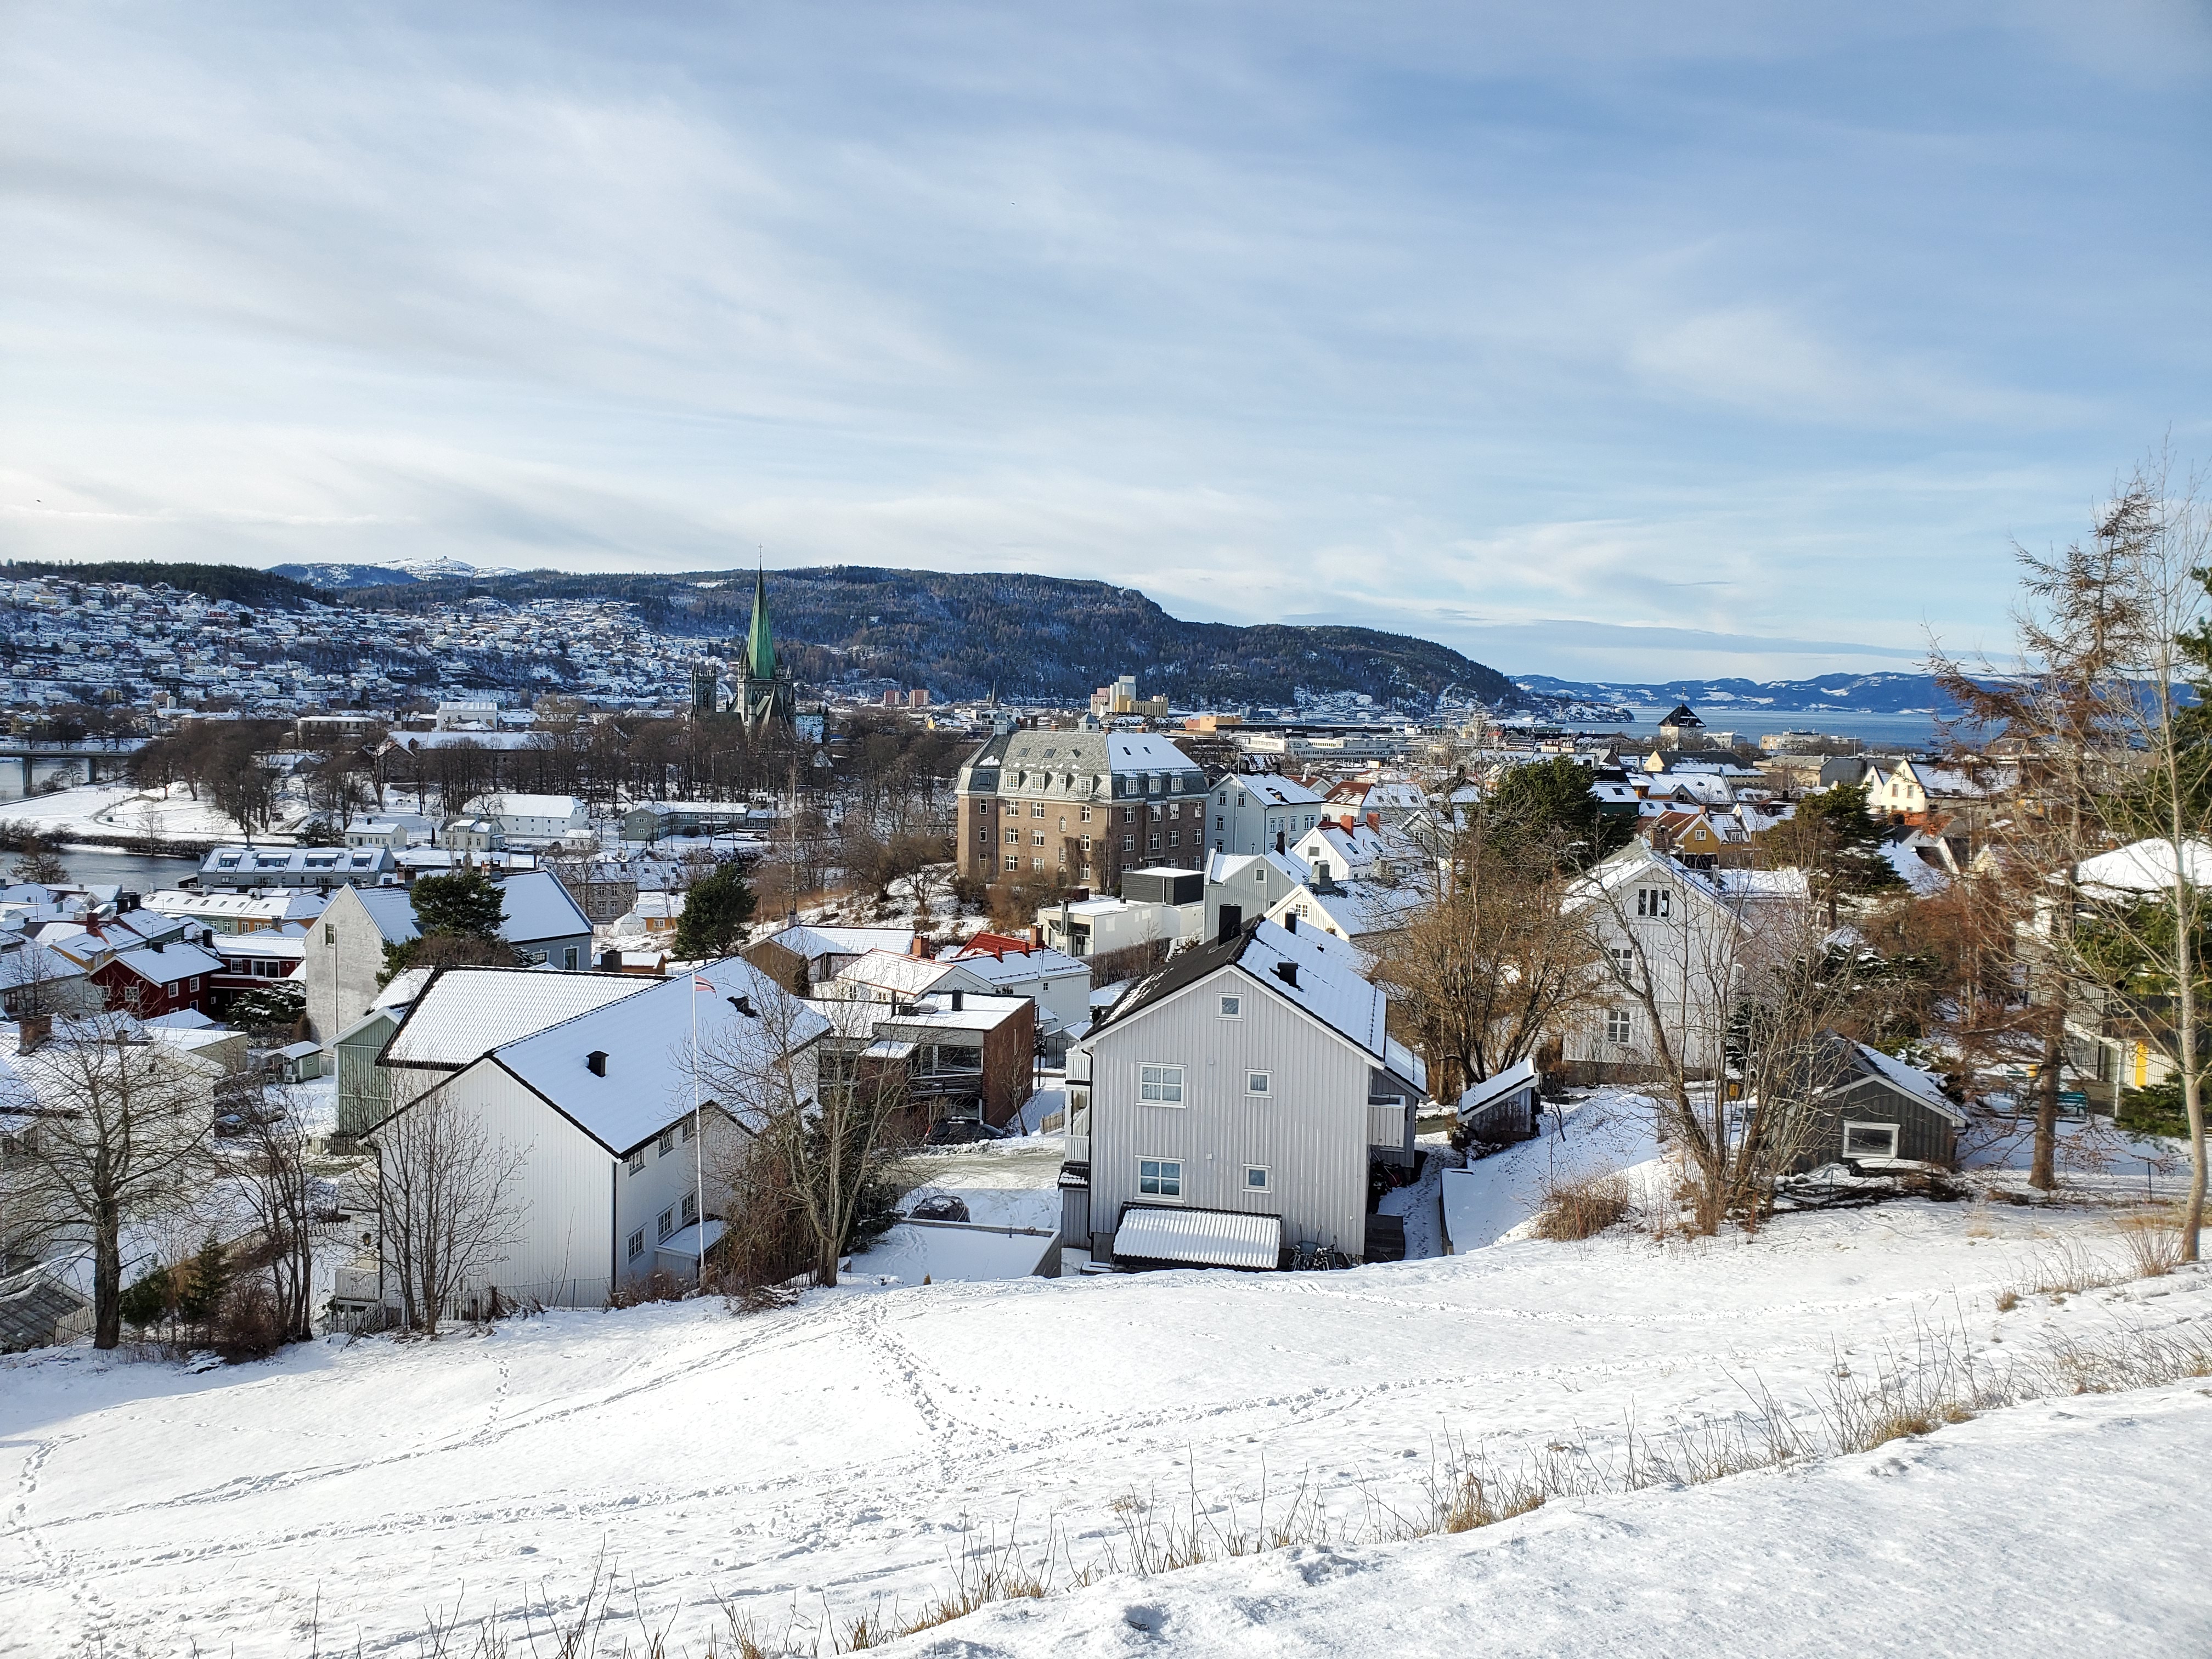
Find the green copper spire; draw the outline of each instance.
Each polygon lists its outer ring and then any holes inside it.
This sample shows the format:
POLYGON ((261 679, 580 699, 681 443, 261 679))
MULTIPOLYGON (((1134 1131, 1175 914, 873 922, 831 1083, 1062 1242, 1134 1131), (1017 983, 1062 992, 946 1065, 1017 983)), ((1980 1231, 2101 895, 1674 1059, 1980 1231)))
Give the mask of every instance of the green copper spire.
POLYGON ((775 653, 764 588, 764 573, 757 568, 756 590, 746 648, 749 676, 759 679, 773 678, 775 671, 775 653))

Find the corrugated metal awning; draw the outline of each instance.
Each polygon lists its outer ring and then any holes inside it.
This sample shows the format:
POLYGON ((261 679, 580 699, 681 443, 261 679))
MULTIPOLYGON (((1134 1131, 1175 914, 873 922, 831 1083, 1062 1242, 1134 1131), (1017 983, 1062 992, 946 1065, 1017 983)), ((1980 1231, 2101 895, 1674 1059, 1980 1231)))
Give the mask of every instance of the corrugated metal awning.
POLYGON ((1113 1251, 1117 1258, 1272 1270, 1279 1264, 1281 1240, 1280 1218, 1206 1210, 1133 1206, 1124 1211, 1114 1238, 1113 1251))

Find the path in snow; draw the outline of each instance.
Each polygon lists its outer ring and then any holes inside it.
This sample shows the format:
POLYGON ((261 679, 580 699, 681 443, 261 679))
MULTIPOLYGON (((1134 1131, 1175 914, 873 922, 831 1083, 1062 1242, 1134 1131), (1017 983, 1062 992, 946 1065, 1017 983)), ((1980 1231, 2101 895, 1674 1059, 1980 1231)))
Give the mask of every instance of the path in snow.
MULTIPOLYGON (((2099 1327, 2118 1313, 2154 1324, 2212 1312, 2212 1275, 2195 1273, 1997 1315, 1992 1300, 2059 1231, 2102 1228, 2067 1212, 1911 1203, 1781 1220, 1759 1237, 1660 1247, 1629 1236, 1571 1246, 1513 1243, 1457 1258, 1319 1274, 1176 1273, 811 1292, 793 1309, 740 1319, 712 1303, 544 1316, 435 1343, 316 1344, 269 1363, 202 1374, 72 1353, 0 1363, 0 1493, 13 1490, 0 1539, 0 1654, 57 1655, 104 1632, 107 1652, 296 1654, 319 1599, 325 1644, 374 1653, 421 1629, 426 1608, 557 1606, 580 1595, 604 1546, 657 1629, 673 1613, 690 1629, 718 1594, 739 1598, 780 1627, 787 1608, 912 1608, 941 1589, 963 1523, 1036 1537, 1053 1517, 1080 1562, 1119 1532, 1109 1505, 1121 1492, 1257 1496, 1263 1474, 1277 1501, 1304 1477, 1347 1512, 1368 1492, 1410 1502, 1443 1433, 1488 1439, 1504 1459, 1556 1438, 1606 1437, 1632 1411, 1641 1428, 1740 1409, 1749 1377, 1791 1402, 1816 1399, 1838 1356, 1864 1366, 1928 1324, 1961 1325, 1996 1355, 2033 1348, 2042 1329, 2099 1327)), ((1633 1544, 1634 1520, 1585 1523, 1633 1544)), ((1775 1519, 1745 1535, 1771 1550, 1775 1519)))

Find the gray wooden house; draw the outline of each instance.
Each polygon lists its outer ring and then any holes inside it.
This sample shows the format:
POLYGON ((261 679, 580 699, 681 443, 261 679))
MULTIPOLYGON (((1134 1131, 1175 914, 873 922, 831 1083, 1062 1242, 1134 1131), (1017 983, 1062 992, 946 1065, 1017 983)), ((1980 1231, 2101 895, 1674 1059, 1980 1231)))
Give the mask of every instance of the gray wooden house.
POLYGON ((1834 1163, 1869 1164, 1878 1167, 1900 1160, 1955 1168, 1958 1159, 1958 1138, 1968 1121, 1964 1110, 1943 1095, 1934 1077, 1877 1050, 1830 1032, 1822 1036, 1810 1060, 1809 1085, 1815 1117, 1812 1135, 1794 1162, 1801 1171, 1834 1163))
POLYGON ((1293 921, 1288 927, 1256 921, 1224 941, 1182 951, 1118 1000, 1070 1055, 1070 1135, 1061 1182, 1064 1247, 1122 1265, 1273 1266, 1297 1244, 1312 1243, 1359 1260, 1366 1252, 1369 1177, 1373 1161, 1411 1162, 1415 1112, 1426 1091, 1422 1061, 1386 1034, 1388 1000, 1367 979, 1351 945, 1293 921))

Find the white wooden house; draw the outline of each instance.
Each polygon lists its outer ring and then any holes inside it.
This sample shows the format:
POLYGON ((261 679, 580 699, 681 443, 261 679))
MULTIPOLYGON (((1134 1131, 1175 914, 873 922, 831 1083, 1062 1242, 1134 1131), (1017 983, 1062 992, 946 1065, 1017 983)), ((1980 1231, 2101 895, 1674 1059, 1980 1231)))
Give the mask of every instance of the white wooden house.
POLYGON ((1122 1263, 1275 1267, 1281 1253, 1307 1243, 1364 1257, 1370 1163, 1411 1160, 1415 1110, 1427 1086, 1421 1060, 1387 1035, 1388 1000, 1362 975, 1357 954, 1342 942, 1306 928, 1258 921, 1230 939, 1184 951, 1120 999, 1070 1055, 1071 1127, 1062 1179, 1064 1248, 1122 1263), (1159 1210, 1178 1211, 1182 1218, 1164 1223, 1159 1210))
MULTIPOLYGON (((697 989, 691 974, 664 981, 629 975, 456 969, 437 975, 409 1010, 382 1056, 393 1108, 382 1129, 436 1097, 476 1121, 489 1143, 520 1159, 514 1234, 477 1275, 470 1294, 496 1287, 504 1301, 594 1308, 657 1267, 696 1273, 701 1238, 711 1243, 728 1195, 717 1174, 741 1155, 755 1102, 707 1098, 701 1108, 704 1146, 695 1146, 690 1042, 695 1018, 702 1046, 789 1044, 801 1097, 813 1095, 815 1047, 830 1023, 740 957, 698 969, 712 989, 697 989)), ((341 1273, 338 1297, 356 1308, 397 1298, 388 1263, 373 1260, 341 1273)))

